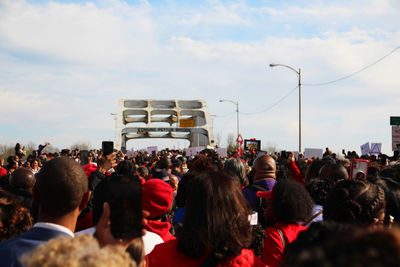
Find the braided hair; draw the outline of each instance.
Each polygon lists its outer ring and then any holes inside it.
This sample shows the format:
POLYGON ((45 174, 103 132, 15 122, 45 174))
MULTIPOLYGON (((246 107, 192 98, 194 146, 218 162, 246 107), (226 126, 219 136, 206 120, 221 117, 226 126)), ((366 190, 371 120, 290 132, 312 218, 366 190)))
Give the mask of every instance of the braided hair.
POLYGON ((371 183, 363 179, 350 179, 341 181, 335 185, 328 195, 324 208, 323 216, 324 220, 329 220, 341 223, 348 223, 366 225, 370 225, 385 212, 385 196, 384 191, 380 186, 371 183))

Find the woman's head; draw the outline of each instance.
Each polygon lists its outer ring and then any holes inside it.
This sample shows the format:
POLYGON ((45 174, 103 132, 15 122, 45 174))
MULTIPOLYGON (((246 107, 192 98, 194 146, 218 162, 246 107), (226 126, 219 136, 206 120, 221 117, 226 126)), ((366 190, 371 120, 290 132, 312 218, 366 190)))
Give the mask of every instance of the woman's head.
POLYGON ((270 195, 270 203, 268 204, 264 214, 267 220, 271 225, 277 222, 294 223, 300 221, 304 221, 310 218, 312 212, 313 202, 310 196, 303 185, 291 179, 286 179, 277 182, 272 191, 270 195))
POLYGON ((324 208, 324 212, 323 214, 324 220, 330 220, 342 223, 352 223, 364 225, 371 225, 382 220, 385 213, 385 194, 383 190, 380 186, 371 183, 366 180, 354 179, 349 180, 344 180, 337 183, 328 195, 324 208))
POLYGON ((238 158, 233 158, 226 160, 224 164, 224 170, 227 172, 231 173, 237 177, 239 178, 239 183, 240 181, 241 186, 247 186, 248 184, 248 180, 246 174, 246 169, 242 161, 238 158))
POLYGON ((6 196, 9 194, 0 190, 0 242, 9 239, 16 237, 27 231, 32 225, 32 219, 30 214, 29 209, 23 206, 15 199, 11 196, 6 196))
POLYGON ((239 255, 242 249, 249 246, 251 242, 251 228, 248 219, 250 212, 241 191, 229 175, 224 172, 209 172, 200 174, 193 178, 188 189, 186 210, 184 222, 182 230, 178 235, 178 249, 185 254, 192 258, 199 258, 208 252, 216 262, 222 262, 232 256, 239 255))

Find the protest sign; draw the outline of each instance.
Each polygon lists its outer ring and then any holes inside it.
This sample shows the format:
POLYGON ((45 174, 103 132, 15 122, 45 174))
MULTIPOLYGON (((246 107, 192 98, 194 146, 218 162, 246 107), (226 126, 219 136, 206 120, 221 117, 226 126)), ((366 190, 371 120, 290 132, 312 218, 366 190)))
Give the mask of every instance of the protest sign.
POLYGON ((312 159, 310 158, 318 159, 322 159, 323 155, 323 151, 322 149, 310 148, 305 148, 304 153, 304 157, 307 159, 312 159))

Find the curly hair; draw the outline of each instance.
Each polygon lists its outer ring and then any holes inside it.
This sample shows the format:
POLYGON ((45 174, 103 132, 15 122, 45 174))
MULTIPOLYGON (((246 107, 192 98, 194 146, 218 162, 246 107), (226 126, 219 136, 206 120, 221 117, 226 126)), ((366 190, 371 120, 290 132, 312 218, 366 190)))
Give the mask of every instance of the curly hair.
POLYGON ((206 171, 216 171, 218 170, 218 166, 215 165, 212 159, 209 158, 201 155, 189 162, 189 172, 194 173, 200 173, 206 171))
POLYGON ((340 229, 340 225, 337 229, 331 228, 327 233, 325 230, 315 238, 312 237, 313 233, 309 230, 301 233, 296 241, 291 244, 292 246, 288 249, 286 258, 281 266, 299 267, 312 266, 317 266, 328 267, 332 266, 345 267, 372 266, 398 266, 400 261, 400 234, 398 229, 372 228, 365 228, 355 227, 347 229, 340 229), (301 241, 307 234, 312 236, 301 241), (295 243, 297 240, 303 244, 295 243), (297 246, 294 250, 293 246, 297 246))
POLYGON ((33 222, 29 209, 23 206, 13 199, 5 196, 0 196, 0 242, 16 237, 27 231, 31 227, 33 222))
POLYGON ((182 230, 178 234, 178 250, 189 257, 196 259, 201 257, 210 252, 209 256, 207 259, 207 264, 216 265, 224 263, 229 259, 240 254, 243 248, 248 248, 252 241, 251 227, 248 218, 250 211, 248 208, 247 203, 241 191, 227 174, 221 171, 217 172, 203 173, 193 178, 187 192, 188 199, 184 221, 182 230))
POLYGON ((337 183, 328 195, 324 210, 323 216, 324 220, 330 220, 342 223, 353 223, 363 225, 369 225, 373 224, 374 220, 384 213, 385 207, 385 194, 383 189, 379 186, 371 183, 366 180, 356 179, 349 180, 344 180, 337 183))
POLYGON ((312 212, 313 202, 310 196, 303 185, 291 179, 287 179, 278 181, 274 187, 273 192, 272 205, 274 214, 279 222, 294 223, 300 221, 305 221, 311 216, 312 212))
POLYGON ((306 188, 314 202, 318 205, 324 205, 328 194, 333 187, 333 185, 332 181, 324 178, 319 178, 317 177, 307 182, 306 187, 306 188))
POLYGON ((80 266, 91 267, 136 267, 137 265, 124 250, 123 246, 107 246, 101 249, 96 239, 91 234, 86 234, 84 235, 79 235, 74 238, 69 238, 63 237, 53 239, 48 242, 37 247, 33 252, 25 254, 22 256, 21 260, 26 267, 44 267, 48 266, 57 267, 76 267, 80 266))

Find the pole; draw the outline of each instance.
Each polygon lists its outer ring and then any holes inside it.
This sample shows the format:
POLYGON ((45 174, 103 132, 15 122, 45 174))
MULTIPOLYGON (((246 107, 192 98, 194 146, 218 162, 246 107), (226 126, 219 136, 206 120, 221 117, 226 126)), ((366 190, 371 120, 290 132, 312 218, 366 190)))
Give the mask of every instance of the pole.
POLYGON ((239 103, 237 100, 236 104, 237 108, 236 112, 237 110, 237 137, 238 137, 240 132, 239 129, 239 103))
POLYGON ((301 138, 301 72, 300 67, 298 73, 299 79, 298 83, 299 91, 299 153, 303 152, 302 151, 301 138))
POLYGON ((281 64, 274 64, 272 63, 268 65, 271 67, 282 66, 290 69, 295 72, 298 76, 299 97, 299 153, 303 152, 302 151, 301 138, 301 71, 300 67, 298 71, 292 67, 287 65, 281 64))

